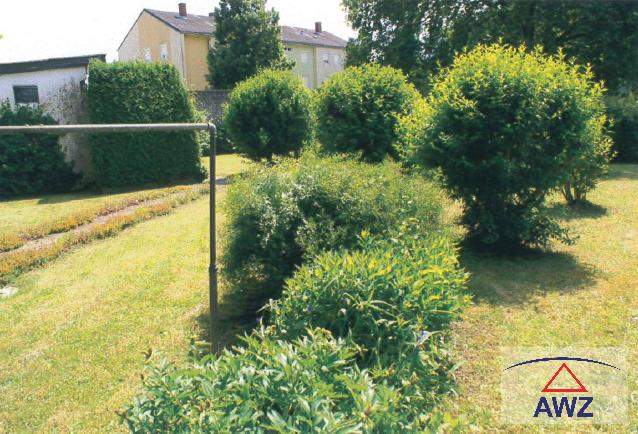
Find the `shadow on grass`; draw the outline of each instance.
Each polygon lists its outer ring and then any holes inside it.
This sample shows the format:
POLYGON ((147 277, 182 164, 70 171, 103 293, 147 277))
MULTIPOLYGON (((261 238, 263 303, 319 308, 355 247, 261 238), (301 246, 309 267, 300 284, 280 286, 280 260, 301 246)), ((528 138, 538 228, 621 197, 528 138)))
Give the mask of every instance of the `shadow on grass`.
POLYGON ((593 283, 597 273, 595 269, 587 265, 579 263, 571 254, 552 252, 548 253, 535 252, 514 258, 492 257, 463 252, 460 262, 471 275, 469 289, 476 303, 484 302, 489 304, 506 306, 511 305, 519 305, 529 303, 534 296, 550 292, 571 293, 585 288, 593 283))
MULTIPOLYGON (((267 303, 267 299, 252 299, 241 294, 244 293, 260 293, 254 288, 251 290, 246 289, 243 291, 231 291, 226 296, 221 298, 218 308, 219 316, 219 328, 218 335, 221 349, 230 347, 239 343, 239 338, 257 327, 262 319, 269 314, 260 308, 267 303)), ((208 308, 202 313, 196 319, 198 327, 198 340, 208 342, 210 342, 210 312, 208 308)))
POLYGON ((551 205, 549 209, 550 216, 563 220, 572 220, 584 218, 594 219, 605 216, 607 213, 607 209, 602 206, 588 202, 579 203, 571 206, 563 202, 559 202, 551 205))

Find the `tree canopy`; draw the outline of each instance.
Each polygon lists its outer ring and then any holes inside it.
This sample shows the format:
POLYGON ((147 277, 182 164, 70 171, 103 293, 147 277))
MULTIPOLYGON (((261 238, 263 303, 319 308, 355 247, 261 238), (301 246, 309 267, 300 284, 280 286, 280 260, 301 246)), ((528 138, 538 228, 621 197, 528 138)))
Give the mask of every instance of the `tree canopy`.
POLYGON ((586 0, 576 2, 569 0, 438 0, 342 0, 350 22, 360 36, 348 46, 349 62, 353 64, 375 61, 402 69, 419 87, 424 88, 430 74, 451 63, 454 53, 481 43, 503 42, 513 45, 525 45, 529 48, 541 45, 548 54, 556 54, 559 49, 582 64, 591 64, 596 77, 605 81, 611 89, 635 83, 635 74, 638 64, 638 2, 626 0, 610 1, 586 0))
POLYGON ((214 35, 214 45, 209 54, 209 82, 213 88, 227 89, 233 88, 235 84, 256 74, 259 70, 269 68, 289 68, 290 64, 286 60, 283 45, 280 38, 279 15, 274 9, 266 10, 265 5, 265 0, 221 0, 219 6, 215 8, 214 15, 215 30, 214 35))

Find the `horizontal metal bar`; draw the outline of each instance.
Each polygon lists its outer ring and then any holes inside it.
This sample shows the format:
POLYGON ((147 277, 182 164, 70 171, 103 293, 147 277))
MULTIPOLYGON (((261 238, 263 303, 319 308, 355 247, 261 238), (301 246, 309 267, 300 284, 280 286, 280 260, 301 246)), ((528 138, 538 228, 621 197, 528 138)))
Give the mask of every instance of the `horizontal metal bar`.
POLYGON ((63 135, 69 133, 116 133, 139 132, 172 131, 194 131, 201 130, 216 131, 215 125, 211 123, 166 123, 164 124, 111 124, 63 125, 45 125, 23 126, 0 126, 0 135, 15 134, 46 134, 63 135))

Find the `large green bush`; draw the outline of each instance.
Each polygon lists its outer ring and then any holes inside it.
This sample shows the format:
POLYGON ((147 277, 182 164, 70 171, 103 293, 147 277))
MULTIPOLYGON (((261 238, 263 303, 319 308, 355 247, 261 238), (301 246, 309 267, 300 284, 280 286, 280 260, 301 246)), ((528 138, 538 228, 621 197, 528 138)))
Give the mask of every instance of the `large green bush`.
MULTIPOLYGON (((0 195, 9 195, 59 192, 66 191, 73 187, 79 176, 73 172, 71 165, 65 161, 64 155, 60 148, 59 137, 54 135, 26 134, 0 135, 0 195)), ((0 126, 39 125, 51 125, 57 123, 53 118, 43 113, 41 108, 33 108, 26 106, 19 106, 13 110, 8 102, 0 103, 0 126)))
POLYGON ((276 155, 286 155, 299 152, 303 145, 311 142, 314 134, 314 119, 311 92, 303 84, 300 78, 288 71, 266 70, 239 84, 230 94, 223 121, 230 140, 236 147, 239 152, 254 160, 269 159, 276 155))
POLYGON ((442 199, 440 190, 430 183, 416 177, 402 175, 397 164, 388 162, 380 165, 369 165, 350 158, 336 156, 320 157, 312 152, 306 152, 298 159, 280 159, 275 166, 257 166, 228 188, 225 206, 226 221, 222 261, 225 274, 231 279, 248 279, 261 281, 259 294, 240 294, 246 301, 257 295, 257 301, 277 294, 283 282, 303 260, 323 251, 356 246, 360 232, 366 230, 373 234, 379 234, 409 218, 417 218, 427 230, 438 227, 442 210, 442 199))
POLYGON ((355 356, 361 349, 349 342, 332 338, 328 332, 319 330, 310 331, 309 335, 293 342, 277 341, 262 330, 244 338, 244 346, 224 353, 218 358, 209 357, 179 369, 165 362, 154 368, 144 378, 145 393, 121 414, 132 432, 158 433, 167 432, 323 432, 327 433, 348 432, 412 432, 427 419, 426 408, 419 407, 420 397, 409 395, 416 389, 408 380, 403 388, 394 388, 381 384, 375 384, 370 375, 357 367, 355 356))
POLYGON ((420 98, 416 90, 399 70, 374 64, 358 67, 352 67, 332 76, 317 91, 318 139, 328 150, 347 153, 358 152, 368 161, 380 161, 389 155, 395 155, 393 144, 397 138, 395 130, 398 116, 412 113, 414 102, 420 98))
MULTIPOLYGON (((119 62, 109 64, 94 61, 90 66, 90 80, 88 95, 91 121, 98 124, 113 123, 187 123, 196 121, 194 105, 179 73, 173 66, 159 63, 119 62)), ((98 134, 92 135, 92 153, 97 184, 103 187, 108 187, 191 179, 202 180, 205 174, 200 162, 198 144, 195 132, 154 132, 152 133, 98 134)))
POLYGON ((281 298, 270 303, 271 320, 277 330, 289 339, 303 335, 307 329, 317 327, 329 330, 337 337, 350 337, 366 351, 362 358, 365 366, 388 366, 418 348, 424 338, 448 329, 450 322, 457 318, 467 301, 465 293, 466 274, 459 267, 455 247, 446 235, 432 233, 424 235, 418 224, 410 223, 386 237, 363 236, 359 250, 351 252, 326 252, 302 267, 287 281, 281 298))
POLYGON ((423 166, 440 168, 447 186, 454 196, 463 200, 465 205, 464 222, 469 230, 469 239, 493 250, 546 245, 552 237, 567 240, 565 231, 547 215, 544 203, 547 193, 580 175, 584 166, 590 175, 600 176, 579 160, 595 146, 605 146, 606 135, 594 126, 604 124, 603 86, 593 82, 591 72, 566 62, 562 57, 547 57, 537 50, 529 53, 524 50, 495 45, 479 47, 456 57, 453 65, 435 80, 431 94, 413 116, 404 118, 401 124, 401 149, 409 162, 423 166))
POLYGON ((607 98, 608 113, 613 120, 613 126, 612 130, 614 142, 618 160, 623 162, 638 163, 638 96, 634 93, 630 93, 625 95, 618 95, 607 98))

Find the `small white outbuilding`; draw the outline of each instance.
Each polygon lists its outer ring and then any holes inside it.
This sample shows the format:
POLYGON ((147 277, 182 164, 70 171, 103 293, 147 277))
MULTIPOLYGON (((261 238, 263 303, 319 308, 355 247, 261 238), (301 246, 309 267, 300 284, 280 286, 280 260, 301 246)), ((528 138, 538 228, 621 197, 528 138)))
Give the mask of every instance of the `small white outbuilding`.
MULTIPOLYGON (((86 115, 86 109, 84 97, 88 75, 88 67, 91 60, 95 59, 105 61, 105 54, 59 58, 0 64, 0 102, 9 101, 12 106, 23 104, 30 105, 41 105, 44 111, 62 124, 84 123, 86 115)), ((86 170, 91 161, 87 150, 79 137, 67 136, 61 142, 68 159, 73 161, 76 170, 86 170)))

